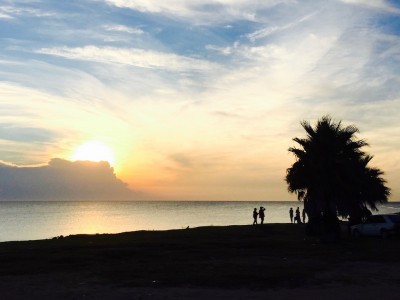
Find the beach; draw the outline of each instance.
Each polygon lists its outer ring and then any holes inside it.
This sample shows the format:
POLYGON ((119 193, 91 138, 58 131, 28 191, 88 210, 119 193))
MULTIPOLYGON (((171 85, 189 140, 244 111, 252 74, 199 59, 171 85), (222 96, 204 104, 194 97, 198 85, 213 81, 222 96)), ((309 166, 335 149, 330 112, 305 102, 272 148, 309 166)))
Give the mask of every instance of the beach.
POLYGON ((163 231, 140 231, 117 234, 77 235, 44 240, 0 243, 0 292, 3 299, 203 299, 288 299, 310 297, 330 299, 375 299, 383 296, 387 299, 396 299, 399 292, 400 240, 397 236, 389 239, 371 238, 354 239, 343 232, 342 240, 335 242, 325 242, 317 237, 305 237, 303 224, 267 224, 263 226, 215 226, 163 231))

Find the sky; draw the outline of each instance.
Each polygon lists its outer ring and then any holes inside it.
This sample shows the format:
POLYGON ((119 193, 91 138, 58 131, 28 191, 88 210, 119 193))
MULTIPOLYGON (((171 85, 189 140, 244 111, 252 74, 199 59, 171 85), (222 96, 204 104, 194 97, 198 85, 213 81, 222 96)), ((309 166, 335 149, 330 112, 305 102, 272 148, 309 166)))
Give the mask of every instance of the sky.
POLYGON ((2 0, 0 7, 0 178, 7 178, 0 187, 1 195, 30 196, 29 187, 21 188, 24 179, 33 184, 37 198, 55 197, 49 190, 49 182, 59 185, 57 197, 97 197, 93 189, 71 196, 71 186, 76 186, 78 177, 91 187, 90 177, 97 178, 100 169, 106 180, 100 184, 112 191, 115 198, 126 198, 131 190, 134 200, 295 200, 295 195, 288 194, 284 176, 295 159, 287 150, 294 145, 293 138, 306 136, 299 122, 306 120, 312 123, 324 115, 330 115, 333 119, 359 128, 358 138, 366 140, 371 145, 363 150, 375 156, 370 165, 381 168, 392 192, 391 200, 400 200, 400 2, 380 0, 174 0, 155 1, 134 0, 2 0), (103 160, 112 164, 93 167, 93 162, 72 162, 76 160, 103 160), (86 177, 63 176, 71 170, 74 175, 88 169, 86 177), (48 181, 58 173, 64 180, 48 181), (80 150, 89 143, 101 146, 80 150))

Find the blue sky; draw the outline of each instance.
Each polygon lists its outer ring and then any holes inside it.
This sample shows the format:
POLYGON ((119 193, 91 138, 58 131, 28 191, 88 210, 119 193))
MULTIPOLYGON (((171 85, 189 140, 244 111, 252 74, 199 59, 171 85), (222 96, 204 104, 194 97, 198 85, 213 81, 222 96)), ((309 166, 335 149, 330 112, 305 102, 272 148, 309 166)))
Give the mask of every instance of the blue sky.
POLYGON ((292 138, 303 135, 300 120, 314 121, 327 113, 346 125, 354 124, 361 130, 359 137, 367 140, 371 146, 365 150, 374 155, 373 164, 383 170, 393 193, 393 199, 400 200, 400 88, 400 4, 396 1, 372 0, 263 0, 193 0, 189 1, 99 0, 61 1, 39 0, 4 0, 0 5, 0 159, 6 164, 20 166, 44 166, 53 158, 70 159, 76 149, 87 141, 99 141, 109 146, 115 153, 115 170, 118 176, 147 199, 262 200, 294 199, 287 192, 283 178, 293 159, 286 149, 293 145, 292 138))

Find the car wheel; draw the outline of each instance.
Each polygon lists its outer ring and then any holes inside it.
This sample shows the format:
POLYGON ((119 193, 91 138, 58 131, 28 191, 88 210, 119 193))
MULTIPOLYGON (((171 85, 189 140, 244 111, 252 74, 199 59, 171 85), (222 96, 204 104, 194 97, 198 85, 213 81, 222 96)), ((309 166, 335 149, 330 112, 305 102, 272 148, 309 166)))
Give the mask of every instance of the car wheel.
POLYGON ((362 235, 360 233, 359 230, 355 229, 354 229, 352 233, 353 237, 358 238, 362 235))
POLYGON ((388 238, 389 236, 389 232, 387 230, 383 229, 380 231, 380 236, 384 239, 388 238))

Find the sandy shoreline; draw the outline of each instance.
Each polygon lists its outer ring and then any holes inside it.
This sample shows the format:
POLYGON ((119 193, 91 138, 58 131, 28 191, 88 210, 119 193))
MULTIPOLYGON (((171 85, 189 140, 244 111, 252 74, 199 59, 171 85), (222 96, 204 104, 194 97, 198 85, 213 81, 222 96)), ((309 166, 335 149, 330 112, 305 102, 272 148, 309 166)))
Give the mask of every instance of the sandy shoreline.
POLYGON ((356 240, 346 236, 338 243, 324 243, 315 238, 306 238, 302 226, 287 224, 269 224, 262 227, 245 226, 207 227, 184 230, 134 232, 111 235, 86 235, 72 236, 57 240, 49 240, 0 243, 0 287, 1 299, 205 299, 292 299, 298 297, 312 297, 328 299, 375 299, 384 295, 386 299, 398 299, 400 276, 399 238, 384 240, 371 238, 356 240))

